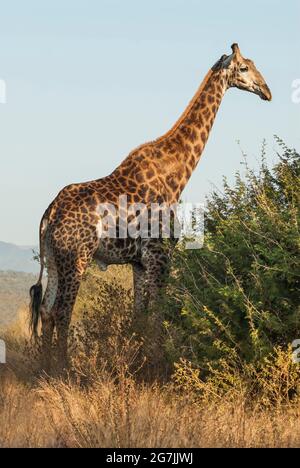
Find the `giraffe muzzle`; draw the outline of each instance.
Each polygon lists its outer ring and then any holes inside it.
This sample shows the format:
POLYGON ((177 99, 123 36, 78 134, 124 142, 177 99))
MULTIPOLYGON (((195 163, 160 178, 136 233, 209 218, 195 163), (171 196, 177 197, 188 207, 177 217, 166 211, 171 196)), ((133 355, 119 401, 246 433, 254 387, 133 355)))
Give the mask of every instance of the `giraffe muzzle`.
POLYGON ((260 93, 259 93, 262 100, 269 101, 273 100, 272 99, 272 95, 271 91, 267 85, 264 85, 264 86, 260 88, 260 93))

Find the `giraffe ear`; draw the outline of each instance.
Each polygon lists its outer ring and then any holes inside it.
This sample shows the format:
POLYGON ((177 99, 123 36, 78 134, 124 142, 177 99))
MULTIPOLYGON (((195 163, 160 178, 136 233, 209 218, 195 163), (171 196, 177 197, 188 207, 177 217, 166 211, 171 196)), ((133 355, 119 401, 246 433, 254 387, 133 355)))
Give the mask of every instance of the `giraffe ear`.
POLYGON ((234 57, 234 54, 233 54, 229 56, 226 56, 225 60, 223 61, 222 68, 229 68, 230 65, 234 57))
POLYGON ((228 68, 230 64, 232 59, 233 59, 233 55, 227 56, 225 53, 212 68, 215 71, 222 70, 220 69, 228 68))

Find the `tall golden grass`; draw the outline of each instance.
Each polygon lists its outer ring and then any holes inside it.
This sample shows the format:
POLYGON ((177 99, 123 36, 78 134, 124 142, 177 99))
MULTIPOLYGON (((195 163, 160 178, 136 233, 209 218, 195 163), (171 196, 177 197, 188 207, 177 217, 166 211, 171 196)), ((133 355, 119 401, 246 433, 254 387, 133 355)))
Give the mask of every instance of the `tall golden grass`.
MULTIPOLYGON (((26 311, 22 311, 18 321, 3 332, 8 348, 8 364, 1 367, 0 396, 0 447, 63 447, 70 448, 109 447, 120 448, 149 447, 153 448, 236 447, 297 447, 300 443, 300 403, 296 399, 293 403, 281 399, 268 406, 262 396, 250 402, 247 387, 242 384, 221 393, 215 392, 211 382, 201 384, 207 386, 200 399, 196 388, 200 383, 199 377, 187 363, 179 363, 174 377, 167 385, 157 382, 143 383, 129 368, 136 355, 131 346, 140 346, 130 341, 119 348, 112 347, 114 355, 111 361, 97 361, 93 352, 90 356, 74 355, 70 374, 64 378, 37 377, 29 354, 25 359, 27 336, 25 332, 27 319, 26 311)), ((279 386, 285 381, 282 367, 272 385, 279 386)))
POLYGON ((181 399, 170 389, 165 389, 155 385, 148 386, 138 385, 131 379, 122 379, 117 383, 111 380, 99 380, 88 389, 84 389, 69 381, 53 380, 47 381, 42 379, 34 384, 22 383, 11 374, 1 381, 0 418, 0 447, 116 447, 187 448, 202 447, 299 447, 300 437, 299 406, 274 412, 267 410, 246 410, 247 404, 243 396, 235 402, 224 400, 207 406, 197 406, 187 399, 181 399))

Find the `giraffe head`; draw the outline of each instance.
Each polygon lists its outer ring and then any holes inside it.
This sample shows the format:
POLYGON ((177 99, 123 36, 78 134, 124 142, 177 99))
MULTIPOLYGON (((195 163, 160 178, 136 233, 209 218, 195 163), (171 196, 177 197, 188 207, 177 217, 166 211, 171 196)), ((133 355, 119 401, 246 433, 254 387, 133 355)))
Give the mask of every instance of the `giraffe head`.
POLYGON ((232 52, 231 56, 223 55, 213 69, 223 70, 226 75, 229 88, 234 87, 256 94, 262 99, 271 102, 272 96, 271 92, 262 75, 257 69, 253 61, 249 59, 244 58, 241 53, 238 44, 232 44, 232 52))

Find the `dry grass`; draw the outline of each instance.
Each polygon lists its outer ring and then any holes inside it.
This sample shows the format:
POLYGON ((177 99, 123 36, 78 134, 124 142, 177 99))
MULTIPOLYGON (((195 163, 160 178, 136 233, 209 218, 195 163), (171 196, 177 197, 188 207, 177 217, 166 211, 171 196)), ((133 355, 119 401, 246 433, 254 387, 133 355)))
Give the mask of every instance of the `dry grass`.
POLYGON ((298 447, 300 442, 299 406, 275 412, 257 409, 247 410, 246 401, 242 398, 234 403, 225 400, 206 406, 196 405, 191 401, 181 398, 171 389, 162 388, 156 385, 146 386, 136 384, 132 379, 124 378, 117 383, 109 379, 100 380, 85 390, 70 381, 54 380, 50 381, 42 380, 30 385, 17 381, 11 373, 1 380, 0 397, 0 447, 7 447, 158 447, 183 447, 298 447))
MULTIPOLYGON (((91 302, 80 304, 80 315, 90 309, 92 315, 81 320, 80 330, 84 335, 83 344, 73 351, 71 373, 64 379, 35 376, 35 360, 28 351, 27 320, 26 310, 21 313, 19 319, 1 334, 8 346, 8 364, 0 367, 0 447, 142 447, 158 448, 231 447, 298 447, 300 443, 300 402, 296 397, 292 403, 287 396, 298 381, 298 372, 291 367, 284 352, 279 352, 273 363, 267 362, 261 377, 261 394, 256 398, 251 399, 243 378, 237 375, 232 379, 232 368, 227 368, 208 382, 201 382, 198 373, 187 363, 182 361, 177 367, 176 376, 166 384, 151 382, 145 383, 141 377, 140 342, 130 334, 130 299, 119 290, 114 288, 114 298, 108 305, 92 301, 94 290, 90 293, 91 302), (231 380, 236 382, 231 389, 222 384, 231 380)), ((84 292, 85 297, 89 296, 88 291, 84 292)))
MULTIPOLYGON (((283 404, 274 408, 264 408, 258 401, 250 407, 248 398, 242 389, 233 395, 229 392, 222 397, 212 398, 210 402, 198 400, 193 393, 179 391, 173 382, 164 386, 156 383, 148 384, 139 383, 123 364, 113 372, 111 368, 103 364, 101 369, 95 367, 95 360, 93 372, 89 369, 87 382, 83 386, 82 368, 75 366, 69 377, 64 379, 35 378, 29 365, 26 375, 26 363, 21 352, 22 346, 20 335, 18 337, 18 349, 16 345, 17 333, 16 328, 5 336, 9 341, 8 346, 14 350, 9 353, 9 364, 2 369, 0 388, 0 447, 149 447, 153 448, 166 447, 172 448, 215 447, 297 447, 300 443, 300 404, 283 404)), ((126 362, 126 350, 122 349, 123 357, 121 363, 126 362)))

